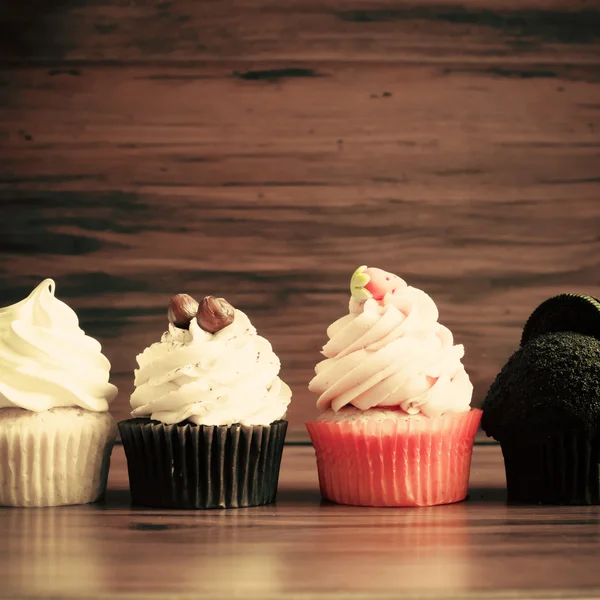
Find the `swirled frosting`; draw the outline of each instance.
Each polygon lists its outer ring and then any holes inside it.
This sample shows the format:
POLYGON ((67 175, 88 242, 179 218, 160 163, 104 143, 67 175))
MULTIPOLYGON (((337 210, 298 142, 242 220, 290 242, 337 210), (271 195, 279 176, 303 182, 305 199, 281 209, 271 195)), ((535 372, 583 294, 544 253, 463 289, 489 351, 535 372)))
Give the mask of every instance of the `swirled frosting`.
POLYGON ((320 410, 336 412, 349 404, 364 411, 374 408, 401 410, 410 415, 438 416, 444 413, 469 411, 473 387, 461 361, 464 354, 463 346, 454 344, 452 332, 438 322, 438 310, 432 299, 424 292, 408 285, 399 278, 395 278, 393 291, 386 293, 378 300, 370 292, 365 292, 360 300, 353 295, 350 301, 349 314, 334 322, 327 330, 328 341, 322 351, 326 358, 315 366, 315 376, 309 384, 309 389, 319 394, 317 405, 320 410))
POLYGON ((110 363, 102 353, 100 342, 86 335, 79 325, 78 317, 72 309, 55 297, 55 281, 46 278, 26 299, 0 310, 0 408, 17 407, 37 412, 41 412, 58 407, 77 407, 96 412, 105 412, 117 393, 117 388, 109 382, 110 363))
POLYGON ((186 330, 172 324, 159 342, 153 344, 137 356, 138 368, 135 372, 135 390, 131 397, 132 417, 149 417, 167 424, 179 423, 186 420, 199 425, 217 425, 226 426, 236 423, 247 425, 267 425, 284 417, 291 398, 291 389, 279 378, 280 362, 266 339, 258 335, 243 311, 235 310, 234 320, 230 325, 213 334, 203 330, 194 317, 186 330))

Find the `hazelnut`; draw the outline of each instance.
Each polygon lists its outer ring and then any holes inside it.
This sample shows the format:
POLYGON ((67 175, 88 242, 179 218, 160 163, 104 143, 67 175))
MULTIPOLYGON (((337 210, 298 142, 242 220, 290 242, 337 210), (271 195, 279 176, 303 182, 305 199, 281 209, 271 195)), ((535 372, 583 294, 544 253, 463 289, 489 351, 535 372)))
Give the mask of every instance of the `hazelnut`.
POLYGON ((196 316, 199 326, 204 330, 213 334, 221 330, 231 324, 235 317, 235 310, 232 305, 222 298, 216 298, 212 296, 206 296, 200 303, 196 316))
POLYGON ((197 301, 187 294, 177 294, 170 299, 168 310, 168 316, 169 322, 182 329, 189 329, 189 325, 191 321, 196 315, 199 305, 197 301))

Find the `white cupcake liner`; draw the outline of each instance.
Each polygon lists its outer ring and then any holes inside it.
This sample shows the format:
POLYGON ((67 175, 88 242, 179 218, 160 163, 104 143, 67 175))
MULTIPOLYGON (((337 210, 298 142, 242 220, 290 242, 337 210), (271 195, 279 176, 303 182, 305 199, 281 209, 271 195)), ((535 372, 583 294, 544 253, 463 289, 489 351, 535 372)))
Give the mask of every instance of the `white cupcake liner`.
POLYGON ((109 413, 96 413, 77 408, 59 408, 39 413, 16 408, 0 409, 0 505, 26 507, 54 506, 90 503, 100 499, 105 492, 111 454, 116 435, 116 428, 114 420, 109 413))

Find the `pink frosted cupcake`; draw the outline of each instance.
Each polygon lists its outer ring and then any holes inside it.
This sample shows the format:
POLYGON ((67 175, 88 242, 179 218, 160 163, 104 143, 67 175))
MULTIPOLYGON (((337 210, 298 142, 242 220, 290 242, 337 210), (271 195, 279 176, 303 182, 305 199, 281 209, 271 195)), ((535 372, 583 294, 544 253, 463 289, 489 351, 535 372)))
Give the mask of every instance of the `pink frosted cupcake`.
POLYGON ((397 276, 378 269, 362 266, 352 276, 349 314, 334 322, 327 330, 329 340, 322 351, 326 359, 317 364, 309 389, 319 395, 317 405, 322 415, 306 424, 316 452, 321 491, 324 497, 337 503, 370 506, 427 506, 457 502, 466 498, 473 442, 481 417, 481 411, 470 407, 473 387, 461 361, 464 354, 463 346, 454 344, 452 333, 438 322, 438 308, 426 293, 410 286, 397 276))

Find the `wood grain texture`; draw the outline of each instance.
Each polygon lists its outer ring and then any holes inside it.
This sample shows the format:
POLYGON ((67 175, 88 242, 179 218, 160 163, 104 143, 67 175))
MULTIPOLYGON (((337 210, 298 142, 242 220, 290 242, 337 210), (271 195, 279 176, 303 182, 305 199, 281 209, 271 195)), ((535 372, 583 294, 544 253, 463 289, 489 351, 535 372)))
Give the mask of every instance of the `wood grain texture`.
POLYGON ((600 6, 597 0, 431 0, 402 2, 395 0, 230 0, 197 2, 193 0, 95 0, 91 2, 76 0, 23 0, 5 5, 2 15, 1 46, 6 57, 14 61, 60 59, 67 60, 154 61, 242 59, 322 60, 331 58, 344 60, 454 60, 463 56, 477 61, 482 57, 519 57, 544 61, 571 60, 597 61, 600 35, 600 6))
POLYGON ((336 1, 124 2, 119 0, 30 2, 0 11, 0 44, 4 66, 0 73, 0 295, 3 305, 20 298, 45 275, 57 279, 58 293, 79 312, 84 329, 102 341, 121 392, 113 407, 118 419, 127 414, 136 354, 163 333, 168 296, 177 292, 223 295, 246 312, 283 360, 282 375, 296 392, 289 415, 293 436, 303 433, 302 423, 314 413, 314 399, 305 391, 329 323, 345 312, 349 276, 360 263, 384 267, 431 294, 440 307, 441 319, 467 348, 465 363, 475 383, 475 405, 479 404, 497 371, 518 343, 521 326, 537 303, 562 291, 600 293, 600 2, 461 0, 457 2, 336 1))
POLYGON ((332 599, 422 598, 431 600, 495 598, 600 598, 600 577, 597 566, 600 556, 600 515, 595 507, 524 507, 506 506, 502 457, 497 445, 478 445, 474 451, 469 501, 454 505, 417 509, 377 509, 337 506, 320 501, 313 451, 310 447, 287 447, 284 457, 277 505, 225 511, 195 511, 132 510, 129 505, 128 483, 122 446, 115 447, 106 504, 52 509, 0 509, 0 574, 2 598, 170 598, 180 600, 189 598, 332 599))

